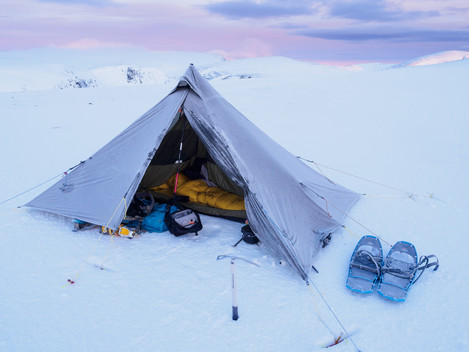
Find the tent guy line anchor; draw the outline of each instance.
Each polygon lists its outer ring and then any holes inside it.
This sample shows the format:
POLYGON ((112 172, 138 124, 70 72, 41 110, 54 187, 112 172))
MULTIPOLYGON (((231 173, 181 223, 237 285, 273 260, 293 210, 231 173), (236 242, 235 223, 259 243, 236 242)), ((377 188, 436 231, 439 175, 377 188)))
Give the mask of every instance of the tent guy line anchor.
MULTIPOLYGON (((345 339, 349 339, 351 341, 357 352, 361 352, 361 351, 355 343, 351 336, 345 328, 343 324, 338 317, 319 289, 314 282, 310 279, 308 279, 307 284, 311 289, 310 283, 315 290, 316 291, 331 313, 342 329, 346 336, 342 336, 342 332, 337 338, 335 336, 334 339, 333 343, 328 346, 326 346, 326 348, 331 347, 345 341, 345 339)), ((318 315, 318 317, 323 324, 325 326, 326 326, 329 331, 331 331, 329 327, 325 325, 321 318, 318 315)))
MULTIPOLYGON (((432 199, 434 196, 433 192, 428 195, 425 195, 407 191, 403 189, 393 186, 388 185, 378 182, 359 176, 337 169, 323 164, 318 163, 313 160, 307 159, 301 156, 297 156, 298 159, 314 164, 325 178, 331 182, 325 175, 319 166, 341 173, 346 175, 360 179, 367 182, 373 183, 386 188, 406 194, 409 199, 415 200, 415 196, 418 196, 432 199)), ((362 195, 368 195, 367 193, 362 195)))
POLYGON ((255 263, 250 261, 236 256, 224 255, 219 255, 216 260, 221 260, 226 258, 230 258, 231 260, 232 285, 232 320, 238 320, 239 316, 238 311, 238 302, 237 298, 236 279, 236 271, 235 260, 240 260, 257 267, 261 267, 259 265, 255 263))

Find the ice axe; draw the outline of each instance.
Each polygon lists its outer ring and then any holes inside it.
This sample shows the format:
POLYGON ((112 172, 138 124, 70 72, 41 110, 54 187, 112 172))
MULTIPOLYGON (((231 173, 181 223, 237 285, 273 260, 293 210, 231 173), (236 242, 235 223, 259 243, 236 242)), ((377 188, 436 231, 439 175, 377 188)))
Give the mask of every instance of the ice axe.
POLYGON ((234 320, 238 320, 239 316, 238 311, 238 303, 237 299, 236 282, 236 271, 235 260, 240 260, 255 266, 260 267, 259 265, 255 263, 245 259, 239 257, 227 255, 218 255, 217 260, 225 259, 226 258, 230 258, 231 260, 232 285, 232 319, 234 320))

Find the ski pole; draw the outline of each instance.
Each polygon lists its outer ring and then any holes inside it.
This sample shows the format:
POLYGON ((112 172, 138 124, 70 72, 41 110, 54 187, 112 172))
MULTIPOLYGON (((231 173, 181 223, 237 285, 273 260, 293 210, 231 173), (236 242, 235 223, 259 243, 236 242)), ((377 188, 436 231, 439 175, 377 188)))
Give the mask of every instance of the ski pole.
POLYGON ((231 263, 232 285, 232 320, 238 320, 239 317, 238 310, 237 287, 236 282, 236 269, 235 260, 240 260, 248 263, 255 266, 259 267, 259 265, 255 263, 239 257, 226 255, 219 255, 216 260, 220 260, 225 258, 229 258, 231 259, 231 263))

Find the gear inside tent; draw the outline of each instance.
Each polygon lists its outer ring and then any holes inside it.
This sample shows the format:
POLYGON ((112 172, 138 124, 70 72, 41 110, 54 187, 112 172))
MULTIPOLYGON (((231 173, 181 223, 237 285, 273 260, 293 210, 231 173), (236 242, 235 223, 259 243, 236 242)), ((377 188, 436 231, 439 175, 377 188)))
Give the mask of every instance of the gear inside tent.
POLYGON ((58 182, 25 205, 112 229, 118 229, 135 194, 141 191, 151 192, 157 202, 163 202, 171 198, 177 184, 177 194, 185 197, 183 205, 204 214, 248 221, 252 230, 262 243, 279 259, 284 259, 304 280, 308 279, 316 254, 322 247, 323 241, 332 233, 341 230, 345 216, 361 195, 334 183, 312 169, 271 139, 224 99, 191 64, 174 89, 157 104, 89 158, 81 163, 58 182))

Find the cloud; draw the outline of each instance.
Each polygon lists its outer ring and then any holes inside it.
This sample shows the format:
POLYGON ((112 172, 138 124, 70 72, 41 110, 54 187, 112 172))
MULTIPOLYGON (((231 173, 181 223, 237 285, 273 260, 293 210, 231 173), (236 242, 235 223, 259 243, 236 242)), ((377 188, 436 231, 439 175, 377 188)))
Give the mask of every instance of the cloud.
POLYGON ((292 0, 278 1, 267 1, 257 2, 246 0, 231 0, 233 1, 228 1, 209 4, 203 7, 211 13, 215 13, 232 19, 251 18, 259 18, 280 17, 300 15, 311 14, 313 11, 311 7, 311 1, 292 0))
POLYGON ((385 0, 359 0, 339 1, 335 0, 326 2, 325 4, 328 9, 328 16, 369 22, 391 22, 429 17, 434 17, 439 16, 439 12, 435 11, 406 11, 396 8, 390 8, 385 0))
POLYGON ((67 43, 59 47, 67 48, 72 49, 91 49, 110 48, 127 47, 128 45, 124 43, 114 42, 106 42, 95 39, 85 38, 76 41, 67 43))
POLYGON ((390 42, 465 42, 469 41, 469 30, 423 30, 407 29, 385 28, 370 28, 366 30, 350 28, 340 28, 342 29, 322 30, 308 29, 297 31, 297 34, 313 38, 342 41, 351 41, 356 42, 384 40, 390 42))

